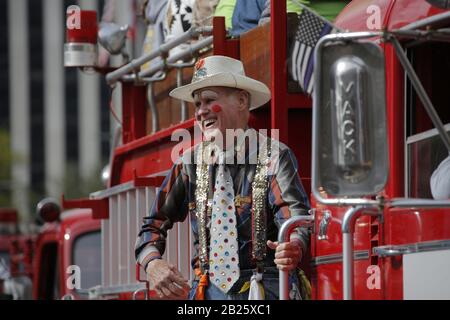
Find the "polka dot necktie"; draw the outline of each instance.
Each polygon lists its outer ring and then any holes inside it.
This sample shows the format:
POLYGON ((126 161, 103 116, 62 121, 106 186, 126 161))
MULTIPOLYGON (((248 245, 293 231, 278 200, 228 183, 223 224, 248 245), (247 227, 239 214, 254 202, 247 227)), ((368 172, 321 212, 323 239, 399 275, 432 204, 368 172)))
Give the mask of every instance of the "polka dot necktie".
POLYGON ((225 293, 227 293, 240 276, 237 236, 233 181, 228 168, 221 164, 218 167, 213 199, 210 235, 210 245, 211 247, 209 256, 210 270, 209 276, 212 283, 225 293))

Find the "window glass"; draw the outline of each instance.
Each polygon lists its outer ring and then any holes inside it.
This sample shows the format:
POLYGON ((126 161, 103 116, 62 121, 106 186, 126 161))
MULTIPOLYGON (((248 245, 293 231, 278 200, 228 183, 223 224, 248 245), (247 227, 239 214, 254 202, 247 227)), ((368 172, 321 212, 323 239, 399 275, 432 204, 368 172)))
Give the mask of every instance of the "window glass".
POLYGON ((101 284, 101 243, 100 232, 92 232, 80 236, 75 240, 73 250, 73 264, 80 268, 81 284, 81 289, 88 289, 101 284))
MULTIPOLYGON (((422 137, 418 134, 416 142, 413 136, 408 145, 408 155, 409 196, 417 198, 432 198, 430 187, 430 179, 433 172, 448 155, 448 153, 441 139, 435 130, 430 130, 429 132, 425 132, 422 137)), ((445 126, 446 130, 450 133, 450 123, 445 126)))

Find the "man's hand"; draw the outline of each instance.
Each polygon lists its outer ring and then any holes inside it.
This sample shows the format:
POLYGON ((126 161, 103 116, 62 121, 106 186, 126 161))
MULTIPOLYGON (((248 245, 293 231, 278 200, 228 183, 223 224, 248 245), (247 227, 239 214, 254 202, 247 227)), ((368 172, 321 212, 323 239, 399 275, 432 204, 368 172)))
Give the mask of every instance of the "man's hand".
POLYGON ((269 240, 267 242, 268 247, 275 250, 275 259, 274 261, 277 266, 277 268, 283 271, 289 271, 295 269, 302 258, 302 251, 301 247, 300 242, 295 240, 278 244, 278 242, 273 242, 269 240))
POLYGON ((161 259, 155 259, 148 264, 146 270, 148 280, 150 284, 150 288, 154 288, 160 298, 167 299, 176 299, 180 300, 188 298, 190 288, 188 284, 176 267, 161 259))

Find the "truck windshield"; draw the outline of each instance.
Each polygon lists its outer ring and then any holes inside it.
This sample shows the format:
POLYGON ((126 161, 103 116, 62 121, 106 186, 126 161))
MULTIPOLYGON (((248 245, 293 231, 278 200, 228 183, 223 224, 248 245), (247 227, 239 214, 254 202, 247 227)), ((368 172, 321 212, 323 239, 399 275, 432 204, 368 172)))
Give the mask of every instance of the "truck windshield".
POLYGON ((100 231, 95 232, 90 232, 79 236, 75 239, 73 253, 73 264, 79 266, 81 273, 81 289, 85 290, 101 284, 101 253, 100 248, 101 242, 100 231))
MULTIPOLYGON (((419 99, 409 83, 406 84, 406 136, 407 152, 406 180, 408 196, 416 198, 432 198, 430 187, 430 178, 433 172, 449 154, 445 147, 419 99)), ((450 49, 448 44, 427 42, 407 50, 413 66, 445 127, 446 131, 450 133, 450 95, 448 89, 448 82, 444 76, 450 74, 450 49)))

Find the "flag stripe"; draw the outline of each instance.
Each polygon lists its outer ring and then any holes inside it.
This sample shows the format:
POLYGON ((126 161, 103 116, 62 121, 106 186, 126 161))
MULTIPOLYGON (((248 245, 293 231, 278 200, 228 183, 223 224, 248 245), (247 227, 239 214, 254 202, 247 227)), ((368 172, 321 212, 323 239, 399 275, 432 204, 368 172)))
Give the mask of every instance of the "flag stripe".
POLYGON ((296 65, 297 60, 298 56, 299 48, 300 46, 298 42, 295 42, 292 57, 293 55, 294 59, 292 59, 292 71, 293 69, 292 75, 294 80, 297 81, 298 81, 298 79, 296 65))
MULTIPOLYGON (((300 43, 300 51, 299 55, 297 59, 297 66, 301 66, 302 61, 304 57, 304 53, 306 46, 300 43)), ((302 80, 301 69, 297 67, 296 68, 297 76, 299 84, 300 83, 301 83, 303 79, 302 80)))
POLYGON ((303 62, 301 66, 301 78, 303 82, 303 89, 305 84, 304 82, 307 68, 312 50, 312 48, 311 47, 307 47, 307 48, 305 51, 303 62))
MULTIPOLYGON (((306 74, 304 80, 304 87, 307 88, 308 88, 311 81, 311 76, 313 72, 314 62, 314 57, 313 50, 310 51, 312 51, 309 58, 308 64, 306 70, 306 74)), ((306 93, 311 93, 307 91, 309 90, 305 90, 308 92, 306 93)))

